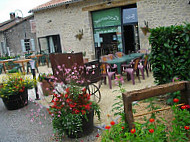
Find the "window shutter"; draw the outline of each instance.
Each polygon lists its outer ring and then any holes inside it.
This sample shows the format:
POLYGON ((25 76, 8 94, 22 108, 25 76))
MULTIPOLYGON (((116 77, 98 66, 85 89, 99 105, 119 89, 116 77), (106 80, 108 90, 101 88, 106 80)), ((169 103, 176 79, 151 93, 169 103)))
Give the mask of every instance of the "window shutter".
POLYGON ((34 39, 30 39, 31 47, 32 51, 35 51, 35 44, 34 39))
POLYGON ((24 45, 24 40, 22 38, 21 42, 22 52, 26 52, 25 43, 24 45))

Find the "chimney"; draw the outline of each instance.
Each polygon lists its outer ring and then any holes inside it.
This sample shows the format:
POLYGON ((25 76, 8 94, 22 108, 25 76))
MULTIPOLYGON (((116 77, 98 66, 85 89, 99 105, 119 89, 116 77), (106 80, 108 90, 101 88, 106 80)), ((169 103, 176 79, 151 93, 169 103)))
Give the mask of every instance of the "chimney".
POLYGON ((15 14, 16 13, 12 12, 10 14, 10 19, 15 19, 15 14))

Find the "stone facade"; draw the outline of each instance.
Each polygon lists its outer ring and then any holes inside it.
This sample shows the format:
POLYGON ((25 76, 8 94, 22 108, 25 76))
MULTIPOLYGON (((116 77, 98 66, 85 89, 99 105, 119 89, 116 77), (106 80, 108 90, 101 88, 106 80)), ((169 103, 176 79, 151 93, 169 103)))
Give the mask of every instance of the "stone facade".
POLYGON ((138 19, 139 28, 140 36, 140 42, 141 48, 145 48, 146 49, 150 48, 148 38, 150 34, 144 35, 141 30, 140 27, 144 27, 144 20, 147 21, 148 21, 149 28, 154 28, 164 26, 176 25, 185 24, 182 22, 186 22, 190 23, 190 7, 189 0, 143 0, 137 3, 138 19))
POLYGON ((25 20, 24 21, 19 23, 8 29, 2 33, 1 32, 2 38, 0 37, 1 42, 6 42, 6 47, 9 47, 11 57, 12 56, 25 54, 22 52, 21 41, 21 40, 25 38, 25 32, 26 34, 26 39, 34 39, 35 43, 36 51, 39 51, 38 46, 37 48, 36 35, 35 33, 31 33, 30 20, 34 19, 34 17, 30 17, 29 19, 25 20), (4 39, 3 37, 4 35, 4 39))
MULTIPOLYGON (((46 36, 51 35, 55 35, 59 34, 61 41, 62 52, 66 52, 75 51, 75 52, 86 51, 88 58, 92 59, 92 57, 95 53, 93 35, 93 29, 92 25, 91 12, 86 11, 82 11, 82 8, 88 6, 102 3, 102 0, 86 0, 84 1, 71 4, 70 3, 68 7, 64 6, 53 8, 36 12, 34 14, 36 22, 37 32, 37 38, 46 36), (76 39, 75 36, 83 28, 83 36, 81 40, 76 39)), ((142 32, 140 28, 144 26, 144 20, 148 21, 150 28, 154 28, 158 26, 166 26, 178 24, 182 24, 185 21, 190 23, 190 5, 188 4, 189 0, 142 0, 137 3, 138 16, 139 34, 141 48, 149 49, 148 37, 149 35, 148 33, 145 37, 142 32)))

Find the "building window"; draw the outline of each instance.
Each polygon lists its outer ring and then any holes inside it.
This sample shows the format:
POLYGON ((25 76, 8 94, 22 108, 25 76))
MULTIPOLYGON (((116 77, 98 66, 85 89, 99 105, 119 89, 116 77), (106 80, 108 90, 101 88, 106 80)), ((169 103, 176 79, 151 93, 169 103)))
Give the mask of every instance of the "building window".
POLYGON ((24 43, 26 51, 29 51, 30 49, 30 39, 24 39, 24 43))

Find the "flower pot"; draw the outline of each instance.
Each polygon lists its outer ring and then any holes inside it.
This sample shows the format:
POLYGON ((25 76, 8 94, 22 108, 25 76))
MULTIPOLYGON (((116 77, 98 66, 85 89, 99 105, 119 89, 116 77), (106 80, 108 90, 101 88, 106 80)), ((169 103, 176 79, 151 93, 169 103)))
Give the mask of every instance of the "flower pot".
POLYGON ((149 28, 145 27, 141 27, 141 29, 144 35, 145 35, 149 32, 149 28))
POLYGON ((47 80, 42 80, 41 84, 40 82, 43 93, 43 95, 48 96, 49 95, 53 95, 53 92, 54 86, 53 82, 51 82, 47 80), (47 89, 48 87, 48 91, 47 89))
POLYGON ((15 95, 11 95, 7 98, 2 98, 3 101, 5 106, 8 110, 15 110, 23 107, 27 105, 28 103, 28 93, 26 88, 24 92, 19 92, 19 94, 15 95))
POLYGON ((87 115, 87 119, 83 117, 82 120, 82 131, 80 131, 75 134, 68 134, 67 132, 68 137, 71 138, 79 138, 87 135, 91 133, 92 133, 94 126, 93 120, 94 116, 94 110, 91 110, 87 115))

